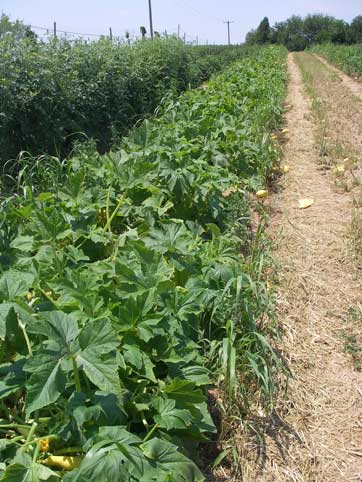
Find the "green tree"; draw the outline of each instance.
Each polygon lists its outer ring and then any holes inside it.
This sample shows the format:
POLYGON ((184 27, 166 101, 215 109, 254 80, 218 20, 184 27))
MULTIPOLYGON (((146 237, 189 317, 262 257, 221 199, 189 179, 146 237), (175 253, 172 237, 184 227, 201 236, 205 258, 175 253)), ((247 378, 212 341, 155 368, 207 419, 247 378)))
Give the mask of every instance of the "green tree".
POLYGON ((4 13, 1 13, 0 20, 0 39, 7 35, 12 35, 18 40, 28 37, 29 38, 36 38, 36 34, 32 31, 30 27, 19 20, 11 21, 9 16, 4 13))
POLYGON ((304 34, 303 21, 301 17, 293 15, 285 22, 279 23, 279 30, 277 33, 278 42, 284 45, 291 51, 300 51, 305 49, 307 45, 306 39, 304 34))
POLYGON ((350 28, 348 39, 350 43, 362 43, 362 15, 355 17, 351 23, 350 28))
POLYGON ((270 35, 271 31, 268 17, 264 17, 257 29, 255 35, 257 44, 265 44, 270 42, 270 35))
POLYGON ((245 42, 250 45, 253 45, 257 43, 256 40, 256 31, 254 30, 252 30, 248 32, 246 36, 245 42))

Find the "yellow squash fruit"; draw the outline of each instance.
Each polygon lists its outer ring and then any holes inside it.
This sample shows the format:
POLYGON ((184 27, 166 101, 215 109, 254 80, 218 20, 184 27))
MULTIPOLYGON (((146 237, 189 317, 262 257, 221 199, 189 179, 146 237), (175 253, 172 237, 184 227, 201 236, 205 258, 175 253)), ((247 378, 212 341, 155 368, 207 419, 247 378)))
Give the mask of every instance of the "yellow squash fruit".
POLYGON ((285 174, 289 172, 290 171, 290 167, 288 165, 284 165, 282 168, 282 172, 285 174))
POLYGON ((289 129, 286 128, 282 130, 282 133, 285 135, 289 134, 289 129))
POLYGON ((71 471, 79 467, 83 459, 83 456, 50 456, 42 462, 44 465, 66 471, 71 471))
POLYGON ((314 204, 314 200, 312 199, 303 199, 299 200, 299 209, 305 209, 310 207, 314 204))
POLYGON ((260 190, 256 192, 256 197, 259 199, 265 199, 268 195, 268 191, 266 190, 260 190))

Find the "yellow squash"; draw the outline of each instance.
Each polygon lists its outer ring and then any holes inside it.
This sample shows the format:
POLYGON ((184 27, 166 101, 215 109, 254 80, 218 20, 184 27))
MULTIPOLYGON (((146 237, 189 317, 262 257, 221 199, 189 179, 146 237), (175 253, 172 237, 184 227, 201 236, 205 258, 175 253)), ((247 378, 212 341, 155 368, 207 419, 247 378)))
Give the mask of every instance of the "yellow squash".
POLYGON ((71 471, 79 467, 83 459, 83 456, 50 456, 42 462, 44 465, 66 471, 71 471))
POLYGON ((268 194, 268 191, 266 190, 260 190, 256 192, 256 197, 259 199, 263 199, 267 198, 268 194))
POLYGON ((314 200, 312 199, 303 199, 299 200, 299 209, 305 209, 310 207, 314 204, 314 200))

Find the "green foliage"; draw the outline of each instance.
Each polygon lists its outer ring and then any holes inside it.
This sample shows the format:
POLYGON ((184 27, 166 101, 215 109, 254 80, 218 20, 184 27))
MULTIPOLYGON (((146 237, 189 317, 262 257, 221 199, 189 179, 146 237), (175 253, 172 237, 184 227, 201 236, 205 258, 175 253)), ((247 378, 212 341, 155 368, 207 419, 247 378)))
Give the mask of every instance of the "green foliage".
POLYGON ((362 43, 362 15, 358 15, 360 16, 355 17, 351 23, 349 33, 349 43, 362 43))
MULTIPOLYGON (((141 41, 132 46, 113 42, 108 39, 90 43, 79 41, 72 42, 62 39, 52 39, 48 42, 35 42, 25 38, 19 39, 13 36, 5 36, 0 42, 0 168, 10 159, 15 159, 22 150, 34 156, 42 154, 64 156, 70 153, 75 141, 90 138, 94 139, 100 152, 104 152, 142 118, 154 112, 165 95, 177 95, 190 87, 196 87, 236 58, 242 57, 248 50, 240 47, 203 49, 186 46, 175 38, 141 41)), ((8 173, 13 162, 5 165, 8 173)))
POLYGON ((330 62, 344 71, 349 75, 352 75, 360 77, 362 74, 362 54, 361 45, 357 45, 345 46, 329 44, 323 44, 312 47, 311 51, 325 57, 330 62))
POLYGON ((17 20, 15 22, 11 21, 9 16, 4 13, 1 13, 0 20, 0 40, 6 36, 10 36, 15 40, 19 40, 25 38, 36 40, 36 34, 32 31, 30 27, 26 25, 21 21, 17 20))
POLYGON ((270 30, 268 19, 265 17, 256 31, 253 30, 247 34, 246 42, 249 44, 264 44, 269 42, 286 46, 290 51, 300 51, 317 43, 326 42, 330 42, 340 44, 358 42, 360 26, 359 16, 350 25, 346 22, 327 15, 319 14, 308 15, 304 18, 294 15, 282 22, 277 22, 270 30))
POLYGON ((0 480, 86 482, 151 481, 197 482, 204 480, 194 461, 197 447, 215 428, 207 407, 207 387, 217 380, 232 399, 240 387, 247 400, 247 385, 260 385, 268 401, 272 395, 274 371, 279 362, 261 330, 261 321, 271 314, 271 301, 262 279, 265 260, 259 241, 260 232, 253 236, 250 230, 250 191, 261 188, 278 155, 269 135, 280 121, 286 86, 286 50, 274 47, 254 51, 254 55, 230 68, 205 86, 163 103, 158 116, 146 121, 123 138, 118 148, 105 155, 99 155, 93 145, 82 145, 67 163, 55 165, 45 176, 40 175, 42 162, 23 169, 12 196, 2 199, 0 215, 0 428, 6 442, 0 444, 0 480), (44 451, 55 455, 65 453, 83 456, 80 466, 66 474, 42 465, 48 454, 40 451, 44 437, 49 445, 44 451))
POLYGON ((261 22, 256 31, 256 43, 259 44, 265 44, 270 42, 270 37, 271 31, 268 17, 264 17, 264 18, 261 22))

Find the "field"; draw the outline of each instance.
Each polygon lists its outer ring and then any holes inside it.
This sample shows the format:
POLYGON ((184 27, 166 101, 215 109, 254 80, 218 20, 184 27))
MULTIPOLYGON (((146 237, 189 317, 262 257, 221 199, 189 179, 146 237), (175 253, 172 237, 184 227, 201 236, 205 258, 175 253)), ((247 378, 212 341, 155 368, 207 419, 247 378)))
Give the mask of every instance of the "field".
POLYGON ((155 111, 164 97, 176 96, 188 88, 200 85, 232 61, 243 57, 250 49, 246 47, 236 47, 226 48, 222 46, 198 47, 187 46, 173 38, 139 42, 132 46, 121 44, 105 39, 95 42, 56 40, 49 42, 36 42, 27 38, 20 40, 8 35, 0 40, 0 96, 2 100, 0 120, 0 168, 5 166, 6 172, 12 172, 14 161, 22 150, 33 156, 44 155, 68 156, 75 142, 89 138, 95 139, 100 152, 106 152, 115 142, 138 122, 155 111))
POLYGON ((312 48, 311 51, 324 57, 330 62, 338 67, 348 74, 358 78, 362 77, 362 46, 359 44, 346 46, 331 44, 322 44, 312 48))
MULTIPOLYGON (((273 371, 282 367, 266 336, 267 320, 273 317, 273 302, 265 281, 269 264, 263 229, 263 197, 266 184, 279 162, 280 152, 272 133, 281 126, 286 86, 286 50, 281 47, 256 48, 202 86, 162 101, 156 116, 150 117, 123 136, 109 152, 101 155, 92 141, 79 145, 67 161, 46 157, 24 164, 17 179, 5 178, 9 192, 2 198, 0 214, 0 414, 0 473, 3 481, 52 481, 79 482, 158 481, 191 482, 204 480, 200 448, 217 429, 211 416, 209 388, 215 386, 224 392, 225 403, 241 412, 247 407, 255 391, 259 390, 266 404, 270 403, 274 392, 273 371)), ((190 77, 174 75, 165 85, 161 82, 157 96, 135 88, 136 117, 152 110, 149 101, 159 102, 171 84, 177 92, 185 89, 190 77)), ((81 91, 95 117, 109 114, 107 100, 97 98, 105 83, 81 91)), ((44 112, 44 125, 50 130, 67 125, 67 116, 48 122, 49 113, 44 112)), ((197 85, 211 75, 206 61, 206 72, 193 74, 197 85)), ((58 74, 42 66, 38 73, 53 78, 58 74)), ((85 62, 84 45, 78 45, 80 63, 85 62)), ((94 56, 110 45, 106 43, 95 46, 94 56)), ((156 43, 151 49, 169 49, 169 44, 156 43)), ((173 56, 180 59, 185 53, 182 46, 173 56)), ((211 70, 221 69, 216 56, 211 70)), ((58 68, 66 51, 61 47, 58 68)), ((116 81, 109 86, 113 97, 116 81)), ((129 128, 128 115, 122 129, 129 128)), ((56 102, 66 104, 61 94, 56 102)), ((72 93, 71 83, 63 91, 72 93)))

